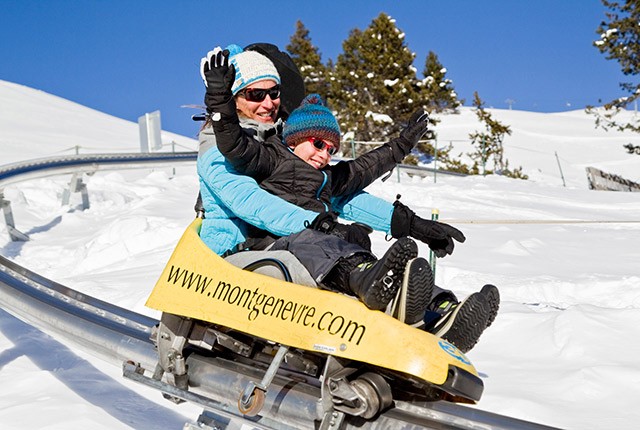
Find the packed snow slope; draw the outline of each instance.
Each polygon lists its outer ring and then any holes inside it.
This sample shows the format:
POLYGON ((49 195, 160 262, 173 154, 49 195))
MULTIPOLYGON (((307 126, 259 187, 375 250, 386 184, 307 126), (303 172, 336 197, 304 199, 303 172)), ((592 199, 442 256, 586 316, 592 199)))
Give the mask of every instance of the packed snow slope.
MULTIPOLYGON (((593 129, 593 119, 580 111, 546 114, 491 109, 497 120, 511 126, 514 133, 505 139, 506 154, 512 167, 522 166, 531 179, 526 181, 493 176, 419 178, 393 174, 387 182, 375 182, 367 191, 391 201, 400 193, 404 202, 427 219, 434 208, 440 209, 440 218, 463 230, 467 239, 452 255, 437 261, 436 282, 463 297, 492 282, 502 291, 501 310, 494 324, 485 332, 477 346, 468 354, 485 382, 485 393, 477 408, 566 429, 636 429, 640 420, 640 365, 640 335, 640 193, 589 191, 583 167, 592 166, 640 182, 640 156, 627 154, 622 144, 640 144, 639 136, 593 129), (557 160, 566 179, 564 187, 557 160)), ((0 224, 0 246, 2 254, 39 273, 72 288, 147 315, 159 316, 143 305, 177 241, 194 216, 192 209, 198 186, 194 168, 183 167, 174 172, 170 169, 100 173, 84 178, 92 207, 82 212, 78 194, 66 208, 59 202, 70 177, 54 177, 13 185, 4 189, 5 199, 10 200, 18 228, 32 238, 29 242, 10 242, 5 226, 0 224)), ((181 428, 183 421, 195 420, 200 410, 190 405, 172 405, 156 393, 122 379, 120 370, 45 335, 0 310, 0 425, 4 429, 154 429, 181 428)), ((139 150, 137 125, 35 90, 0 80, 0 139, 2 163, 74 152, 78 145, 80 153, 139 150)), ((439 143, 463 147, 469 133, 480 128, 471 109, 463 109, 459 115, 444 116, 437 130, 439 143)), ((193 139, 162 133, 167 145, 173 140, 192 151, 197 146, 193 139)), ((381 231, 372 235, 374 251, 380 256, 389 245, 381 231)), ((428 255, 428 246, 420 244, 421 255, 428 255)))
MULTIPOLYGON (((0 80, 0 147, 2 151, 0 157, 0 164, 4 165, 12 162, 48 156, 94 153, 140 152, 139 131, 138 124, 114 117, 53 95, 24 86, 0 80)), ((192 139, 162 131, 163 151, 171 150, 172 142, 176 142, 176 150, 196 150, 196 144, 192 139)), ((185 110, 185 121, 189 120, 188 114, 185 110)), ((146 112, 139 112, 142 117, 146 112)), ((194 126, 194 137, 197 130, 194 126)))

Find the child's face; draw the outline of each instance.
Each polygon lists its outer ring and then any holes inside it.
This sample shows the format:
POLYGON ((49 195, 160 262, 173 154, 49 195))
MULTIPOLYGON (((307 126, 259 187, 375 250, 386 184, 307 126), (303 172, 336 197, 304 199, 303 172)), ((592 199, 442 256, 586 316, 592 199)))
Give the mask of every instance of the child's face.
POLYGON ((337 149, 337 146, 331 142, 326 140, 311 137, 292 148, 295 155, 296 155, 303 160, 317 169, 320 169, 326 166, 331 160, 331 155, 335 153, 337 149))

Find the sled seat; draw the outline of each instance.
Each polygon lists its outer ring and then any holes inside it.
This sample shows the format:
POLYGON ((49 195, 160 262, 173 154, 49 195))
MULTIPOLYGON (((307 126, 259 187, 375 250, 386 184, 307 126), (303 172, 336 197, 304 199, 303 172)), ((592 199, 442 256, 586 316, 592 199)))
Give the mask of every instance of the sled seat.
MULTIPOLYGON (((237 267, 244 268, 251 264, 264 259, 272 259, 281 262, 287 269, 292 278, 292 282, 301 285, 317 288, 317 284, 305 268, 293 254, 288 251, 280 250, 274 251, 244 251, 233 254, 225 258, 225 260, 237 267)), ((281 270, 274 266, 262 266, 253 271, 258 273, 278 279, 283 280, 285 279, 281 270)))

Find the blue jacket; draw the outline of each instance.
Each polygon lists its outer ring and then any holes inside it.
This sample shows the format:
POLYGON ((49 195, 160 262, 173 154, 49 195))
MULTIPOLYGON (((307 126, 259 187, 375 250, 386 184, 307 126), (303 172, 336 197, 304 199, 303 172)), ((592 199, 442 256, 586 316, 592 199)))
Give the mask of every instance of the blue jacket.
MULTIPOLYGON (((312 222, 319 213, 298 207, 260 188, 253 178, 237 173, 218 150, 213 129, 209 126, 202 130, 199 137, 200 144, 197 167, 205 216, 200 234, 203 241, 215 252, 220 255, 246 240, 247 223, 268 231, 278 236, 285 236, 302 231, 307 223, 312 222)), ((389 233, 393 208, 392 204, 365 192, 359 192, 351 196, 344 196, 332 200, 333 208, 341 217, 347 220, 366 224, 377 230, 389 233)), ((241 118, 242 127, 251 131, 256 139, 264 141, 264 133, 275 125, 268 125, 241 118)))

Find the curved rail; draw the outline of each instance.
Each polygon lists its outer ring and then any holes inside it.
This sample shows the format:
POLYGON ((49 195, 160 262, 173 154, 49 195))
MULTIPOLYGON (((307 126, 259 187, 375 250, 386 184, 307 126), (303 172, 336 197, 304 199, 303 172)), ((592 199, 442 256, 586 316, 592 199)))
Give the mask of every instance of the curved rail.
POLYGON ((8 185, 26 180, 64 174, 83 173, 94 173, 99 171, 161 167, 173 166, 184 163, 190 163, 196 160, 197 152, 182 152, 180 153, 130 153, 108 154, 78 155, 69 155, 37 159, 0 166, 0 189, 8 185))
MULTIPOLYGON (((0 305, 11 314, 45 332, 72 342, 107 361, 120 365, 124 362, 134 362, 143 368, 153 370, 157 362, 155 347, 149 338, 156 320, 100 300, 59 284, 0 256, 0 305)), ((396 402, 395 407, 380 415, 375 421, 367 422, 347 418, 342 429, 420 429, 429 428, 474 429, 478 428, 539 430, 551 428, 540 425, 446 402, 415 404, 396 402)), ((261 372, 252 365, 192 353, 188 358, 190 393, 204 408, 224 416, 240 418, 236 405, 238 394, 250 379, 259 377, 261 372)), ((63 173, 76 173, 90 167, 95 170, 146 167, 195 160, 195 153, 178 154, 127 154, 60 157, 15 164, 0 168, 0 187, 23 180, 63 173)), ((295 429, 315 429, 314 421, 319 419, 317 408, 320 391, 317 381, 294 379, 278 374, 270 387, 260 420, 252 423, 259 428, 295 429)))

